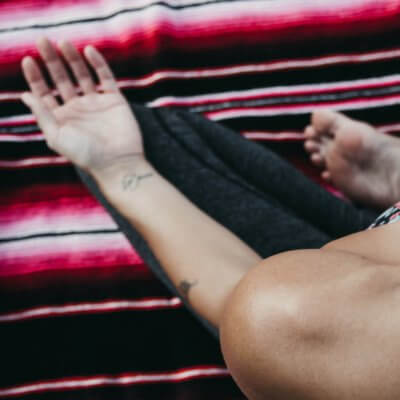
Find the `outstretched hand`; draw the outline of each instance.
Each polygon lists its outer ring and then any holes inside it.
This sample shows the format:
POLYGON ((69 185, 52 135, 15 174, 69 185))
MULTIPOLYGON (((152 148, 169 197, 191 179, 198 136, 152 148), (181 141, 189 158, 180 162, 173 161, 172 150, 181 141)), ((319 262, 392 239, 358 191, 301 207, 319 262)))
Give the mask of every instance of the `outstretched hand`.
POLYGON ((31 57, 25 57, 22 61, 22 69, 31 91, 23 94, 21 99, 31 110, 35 116, 49 147, 83 169, 89 172, 97 171, 134 156, 144 158, 143 145, 140 129, 129 105, 119 90, 117 83, 108 65, 102 55, 91 45, 84 48, 84 58, 71 43, 64 41, 60 43, 59 48, 64 60, 60 56, 48 39, 44 38, 38 42, 38 50, 61 98, 59 102, 48 85, 36 61, 31 57), (77 90, 63 62, 69 66, 80 88, 81 94, 77 90), (97 89, 85 59, 95 72, 100 84, 97 89))

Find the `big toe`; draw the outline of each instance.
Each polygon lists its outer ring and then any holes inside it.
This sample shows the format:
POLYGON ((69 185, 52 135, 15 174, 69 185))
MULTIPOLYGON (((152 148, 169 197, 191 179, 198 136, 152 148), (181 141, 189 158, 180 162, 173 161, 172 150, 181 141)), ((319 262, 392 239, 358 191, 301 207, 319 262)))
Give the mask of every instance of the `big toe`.
POLYGON ((316 131, 317 135, 333 136, 339 122, 342 116, 342 115, 336 112, 329 110, 321 110, 315 111, 312 115, 311 122, 312 120, 312 125, 316 131))

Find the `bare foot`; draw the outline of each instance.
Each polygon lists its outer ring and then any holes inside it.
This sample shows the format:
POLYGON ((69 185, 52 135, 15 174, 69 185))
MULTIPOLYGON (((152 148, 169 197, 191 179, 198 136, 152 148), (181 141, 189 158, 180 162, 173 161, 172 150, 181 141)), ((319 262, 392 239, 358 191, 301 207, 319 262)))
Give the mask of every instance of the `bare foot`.
POLYGON ((400 200, 400 140, 377 131, 368 124, 350 119, 342 114, 331 111, 318 111, 312 115, 312 124, 306 128, 305 134, 306 138, 305 148, 310 154, 311 161, 316 165, 323 168, 322 177, 326 180, 332 181, 341 191, 353 201, 369 206, 382 209, 389 207, 400 200))

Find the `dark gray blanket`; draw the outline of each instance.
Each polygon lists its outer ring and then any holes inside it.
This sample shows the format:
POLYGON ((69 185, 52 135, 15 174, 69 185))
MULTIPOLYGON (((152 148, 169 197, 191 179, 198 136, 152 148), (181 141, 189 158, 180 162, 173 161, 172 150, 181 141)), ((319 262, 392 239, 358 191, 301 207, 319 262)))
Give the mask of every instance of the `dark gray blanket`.
MULTIPOLYGON (((333 196, 307 178, 288 163, 261 145, 248 141, 235 132, 192 113, 167 109, 149 109, 136 105, 131 105, 142 129, 146 156, 156 169, 188 198, 205 212, 233 232, 264 258, 287 250, 317 248, 334 239, 366 228, 378 214, 372 211, 359 209, 333 196)), ((80 177, 94 195, 108 211, 133 246, 152 270, 174 294, 179 295, 145 241, 123 216, 107 202, 90 176, 78 169, 80 177)), ((198 316, 199 320, 217 337, 217 330, 198 316)), ((195 234, 187 240, 197 240, 195 234)))

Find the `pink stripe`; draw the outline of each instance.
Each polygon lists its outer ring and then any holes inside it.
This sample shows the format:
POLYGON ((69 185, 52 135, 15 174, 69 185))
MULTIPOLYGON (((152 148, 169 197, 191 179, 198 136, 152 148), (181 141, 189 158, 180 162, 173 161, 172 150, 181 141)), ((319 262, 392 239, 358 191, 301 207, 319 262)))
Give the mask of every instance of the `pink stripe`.
POLYGON ((400 130, 400 123, 392 123, 394 124, 389 124, 376 126, 377 129, 384 133, 390 133, 399 132, 400 130))
POLYGON ((32 114, 26 114, 24 115, 15 116, 9 117, 4 117, 0 118, 0 126, 4 127, 13 126, 23 126, 36 123, 36 119, 34 118, 32 114))
POLYGON ((23 142, 40 141, 44 141, 45 139, 44 135, 41 133, 20 134, 1 134, 0 132, 0 142, 23 142))
POLYGON ((141 373, 128 373, 117 375, 101 375, 89 377, 81 377, 44 381, 40 381, 30 384, 20 385, 4 389, 0 389, 0 398, 11 396, 19 396, 36 393, 40 393, 52 391, 57 391, 82 389, 86 389, 94 387, 121 386, 150 383, 158 383, 181 382, 189 380, 211 377, 229 377, 228 369, 217 366, 195 366, 197 367, 186 368, 173 371, 152 373, 145 372, 141 373))
POLYGON ((0 278, 41 272, 56 272, 62 270, 75 270, 92 268, 107 269, 123 265, 128 267, 143 266, 143 261, 127 240, 123 234, 118 232, 110 234, 74 234, 63 236, 42 237, 2 243, 0 256, 1 260, 0 278))
POLYGON ((49 166, 62 165, 62 166, 72 164, 65 157, 61 156, 53 156, 49 157, 36 157, 14 160, 0 160, 0 169, 22 169, 34 167, 40 167, 49 166))
POLYGON ((37 307, 23 310, 16 312, 4 314, 0 314, 0 323, 5 323, 35 319, 39 318, 56 317, 74 315, 127 311, 136 311, 168 309, 175 309, 182 306, 181 300, 177 297, 172 298, 152 298, 137 300, 110 300, 102 302, 92 302, 68 304, 60 306, 37 307))

